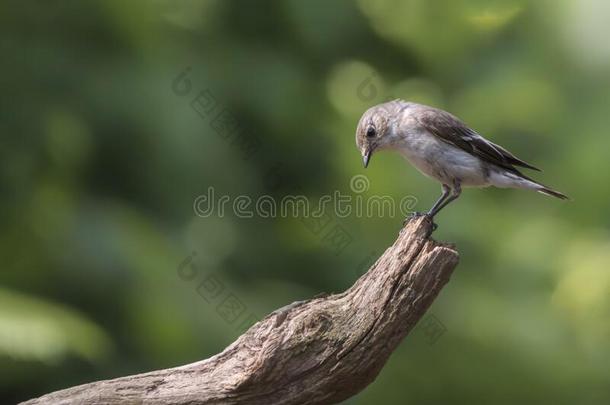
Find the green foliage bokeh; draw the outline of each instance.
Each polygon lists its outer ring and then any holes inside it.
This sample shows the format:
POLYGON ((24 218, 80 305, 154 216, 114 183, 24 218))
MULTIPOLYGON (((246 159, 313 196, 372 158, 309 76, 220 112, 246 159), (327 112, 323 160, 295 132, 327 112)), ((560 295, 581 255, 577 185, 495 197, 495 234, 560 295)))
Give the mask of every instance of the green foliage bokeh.
POLYGON ((425 330, 416 329, 397 350, 375 382, 349 404, 410 404, 465 403, 610 404, 610 188, 608 113, 610 86, 609 6, 603 1, 449 0, 272 1, 115 1, 3 2, 0 6, 0 217, 2 221, 0 239, 0 403, 12 403, 76 384, 183 364, 218 353, 257 319, 290 302, 347 288, 394 239, 403 219, 398 212, 394 217, 333 219, 352 241, 340 252, 298 218, 239 218, 231 213, 201 218, 192 210, 195 199, 213 186, 218 194, 279 197, 300 194, 313 198, 340 190, 348 193, 354 175, 366 175, 370 183, 365 195, 417 196, 417 210, 427 210, 441 190, 393 154, 377 155, 366 172, 353 142, 356 123, 364 109, 393 97, 422 102, 451 111, 486 136, 545 170, 535 177, 573 197, 567 204, 535 193, 510 190, 465 190, 461 199, 439 215, 436 238, 457 243, 462 260, 451 281, 429 311, 445 332, 432 342, 425 330), (211 116, 197 113, 192 102, 203 93, 228 112, 255 147, 249 149, 214 130, 211 116), (235 320, 222 311, 221 302, 229 297, 242 305, 243 311, 235 320), (212 282, 222 286, 222 294, 212 300, 206 293, 212 282), (176 80, 182 73, 191 87, 176 91, 176 80))

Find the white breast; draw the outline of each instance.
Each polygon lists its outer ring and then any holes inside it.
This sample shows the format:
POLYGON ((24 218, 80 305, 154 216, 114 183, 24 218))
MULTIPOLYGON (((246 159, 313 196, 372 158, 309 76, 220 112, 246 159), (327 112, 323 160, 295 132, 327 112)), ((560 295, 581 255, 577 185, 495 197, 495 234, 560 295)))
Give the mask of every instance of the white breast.
POLYGON ((414 166, 422 173, 445 184, 453 184, 454 180, 458 180, 464 186, 480 187, 489 185, 487 177, 479 159, 472 155, 439 139, 435 136, 425 131, 421 131, 404 136, 397 147, 398 151, 414 166))

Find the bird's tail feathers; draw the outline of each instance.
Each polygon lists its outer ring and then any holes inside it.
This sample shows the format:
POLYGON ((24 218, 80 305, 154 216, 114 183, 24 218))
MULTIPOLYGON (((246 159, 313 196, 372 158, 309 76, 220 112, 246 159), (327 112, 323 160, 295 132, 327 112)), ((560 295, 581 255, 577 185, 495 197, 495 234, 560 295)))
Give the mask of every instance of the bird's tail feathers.
POLYGON ((516 177, 520 177, 520 186, 524 188, 532 189, 540 193, 557 198, 564 200, 571 200, 568 196, 562 193, 544 185, 521 173, 519 172, 512 174, 516 177))
POLYGON ((550 196, 565 200, 570 200, 570 198, 566 195, 562 193, 547 187, 538 183, 537 183, 539 187, 536 190, 541 193, 550 196))

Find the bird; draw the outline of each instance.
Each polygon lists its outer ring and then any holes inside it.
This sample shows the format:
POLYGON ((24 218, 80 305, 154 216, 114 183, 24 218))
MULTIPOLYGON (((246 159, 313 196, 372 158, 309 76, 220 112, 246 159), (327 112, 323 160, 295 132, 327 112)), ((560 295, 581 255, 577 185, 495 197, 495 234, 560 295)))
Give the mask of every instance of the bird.
POLYGON ((405 159, 424 175, 440 182, 442 194, 426 213, 414 213, 414 215, 425 215, 432 219, 445 207, 461 195, 462 187, 486 187, 493 186, 501 188, 529 189, 564 200, 570 199, 564 194, 548 187, 522 173, 522 168, 540 171, 537 167, 520 159, 506 149, 486 139, 455 116, 446 111, 422 104, 398 99, 376 105, 366 110, 360 119, 356 131, 356 144, 362 156, 364 167, 367 168, 374 153, 390 150, 398 151, 405 159))

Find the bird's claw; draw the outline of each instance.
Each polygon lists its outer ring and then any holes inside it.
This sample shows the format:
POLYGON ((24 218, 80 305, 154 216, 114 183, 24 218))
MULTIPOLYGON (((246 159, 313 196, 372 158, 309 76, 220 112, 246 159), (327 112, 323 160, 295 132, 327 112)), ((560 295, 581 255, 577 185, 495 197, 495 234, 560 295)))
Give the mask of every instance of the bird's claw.
POLYGON ((421 216, 426 215, 426 213, 418 212, 413 212, 405 218, 403 222, 403 227, 412 219, 414 219, 421 216))
POLYGON ((412 219, 419 218, 417 217, 425 216, 429 218, 432 223, 432 232, 433 232, 438 228, 437 224, 433 222, 433 218, 430 214, 429 212, 412 212, 403 222, 403 226, 404 226, 412 219))

